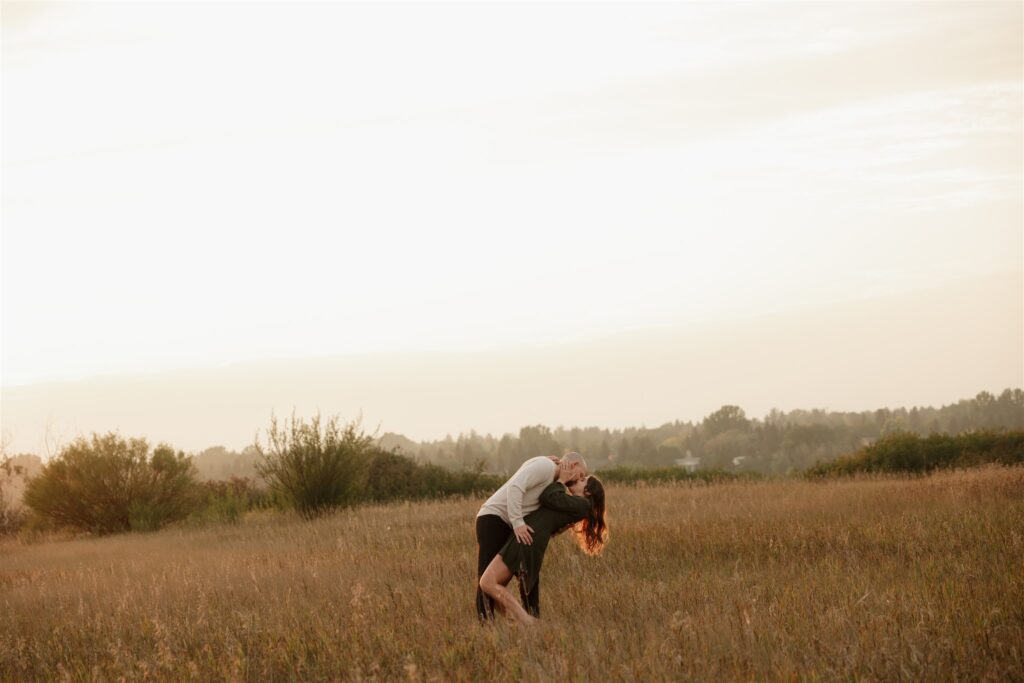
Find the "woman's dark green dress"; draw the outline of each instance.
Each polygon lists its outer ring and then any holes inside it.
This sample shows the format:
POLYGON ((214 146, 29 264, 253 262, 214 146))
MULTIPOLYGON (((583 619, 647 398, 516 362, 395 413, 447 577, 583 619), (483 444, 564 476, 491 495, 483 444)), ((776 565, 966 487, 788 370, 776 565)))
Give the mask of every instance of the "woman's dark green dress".
POLYGON ((563 483, 554 482, 545 488, 540 497, 541 508, 525 516, 524 522, 532 528, 532 544, 528 545, 521 544, 512 533, 499 553, 506 565, 519 579, 521 593, 527 594, 533 590, 537 582, 547 544, 552 534, 563 527, 580 521, 588 514, 591 508, 590 498, 571 495, 563 483))

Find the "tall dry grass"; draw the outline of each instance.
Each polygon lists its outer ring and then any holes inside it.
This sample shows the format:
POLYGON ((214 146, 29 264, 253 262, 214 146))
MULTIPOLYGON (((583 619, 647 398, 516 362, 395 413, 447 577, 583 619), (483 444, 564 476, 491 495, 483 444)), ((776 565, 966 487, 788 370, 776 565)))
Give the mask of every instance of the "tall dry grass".
POLYGON ((612 536, 604 556, 586 559, 567 537, 552 542, 542 581, 542 625, 532 631, 506 623, 485 627, 477 623, 473 605, 475 558, 473 520, 478 500, 365 507, 310 523, 273 513, 252 514, 240 525, 0 547, 0 678, 7 680, 568 680, 1021 680, 1024 676, 1024 468, 992 468, 914 478, 868 478, 830 482, 776 481, 608 489, 612 536))

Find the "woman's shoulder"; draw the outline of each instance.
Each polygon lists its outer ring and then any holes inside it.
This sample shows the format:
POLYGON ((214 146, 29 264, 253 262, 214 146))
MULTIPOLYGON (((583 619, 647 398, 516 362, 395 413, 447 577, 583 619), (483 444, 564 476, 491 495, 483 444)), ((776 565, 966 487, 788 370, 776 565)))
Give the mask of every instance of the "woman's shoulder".
POLYGON ((567 493, 566 485, 556 480, 549 484, 543 489, 542 494, 549 493, 553 493, 562 492, 567 493))
POLYGON ((581 518, 591 510, 591 502, 588 498, 573 496, 564 485, 556 483, 553 487, 545 490, 540 499, 542 506, 539 510, 546 511, 560 519, 567 515, 570 517, 581 518))

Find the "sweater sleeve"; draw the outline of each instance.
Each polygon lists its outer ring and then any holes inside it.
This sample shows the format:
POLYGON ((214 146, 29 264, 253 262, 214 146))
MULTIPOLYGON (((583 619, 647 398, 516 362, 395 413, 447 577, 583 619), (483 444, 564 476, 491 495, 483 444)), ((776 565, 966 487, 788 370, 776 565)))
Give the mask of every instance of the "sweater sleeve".
POLYGON ((517 528, 525 523, 523 518, 522 505, 524 495, 527 490, 535 486, 539 486, 551 480, 554 474, 555 465, 550 459, 538 457, 524 463, 508 482, 507 499, 507 507, 509 520, 513 528, 517 528))
POLYGON ((543 491, 540 497, 540 501, 543 506, 567 513, 584 516, 588 513, 592 505, 588 498, 570 495, 565 485, 555 481, 543 491))

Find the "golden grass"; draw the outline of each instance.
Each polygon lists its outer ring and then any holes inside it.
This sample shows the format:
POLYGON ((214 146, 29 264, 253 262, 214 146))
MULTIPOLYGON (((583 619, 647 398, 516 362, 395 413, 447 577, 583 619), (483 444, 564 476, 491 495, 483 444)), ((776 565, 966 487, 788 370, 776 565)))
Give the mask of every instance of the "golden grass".
POLYGON ((788 481, 608 488, 612 540, 601 558, 585 558, 567 536, 552 542, 542 581, 542 625, 531 631, 505 622, 486 627, 477 623, 473 603, 475 572, 474 516, 479 500, 364 507, 309 523, 278 513, 251 514, 242 525, 24 545, 12 541, 0 546, 0 677, 4 680, 214 680, 686 680, 1021 680, 1024 676, 1024 468, 990 468, 918 479, 872 478, 819 483, 788 481))

